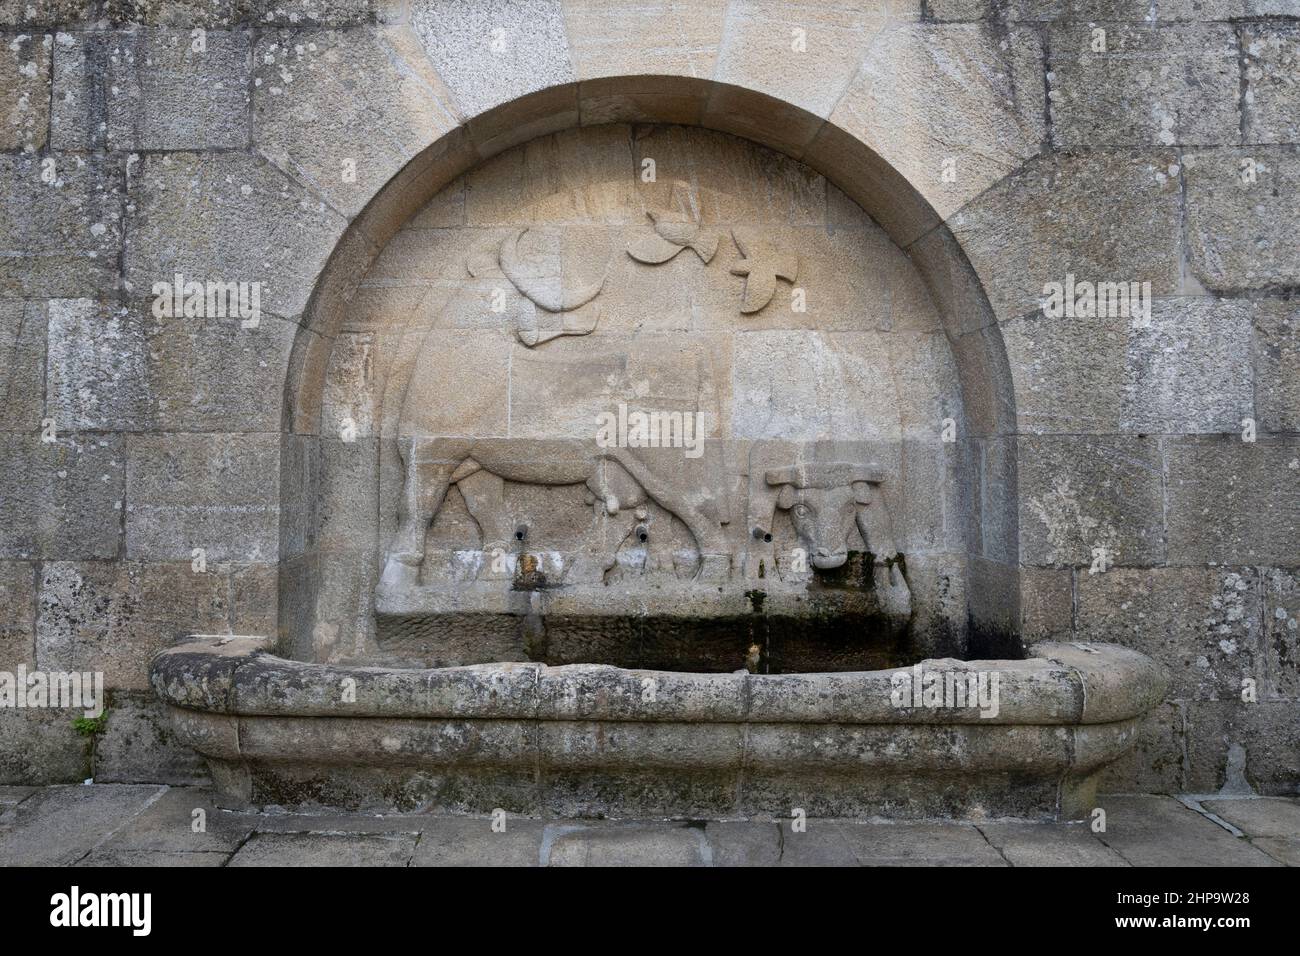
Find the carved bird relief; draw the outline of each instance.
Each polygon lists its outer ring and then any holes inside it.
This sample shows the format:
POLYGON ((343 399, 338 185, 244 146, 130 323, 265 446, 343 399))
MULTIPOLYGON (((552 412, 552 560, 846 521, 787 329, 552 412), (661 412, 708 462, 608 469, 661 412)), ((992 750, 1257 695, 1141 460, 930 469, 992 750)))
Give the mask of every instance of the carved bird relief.
POLYGON ((710 263, 718 248, 720 237, 718 233, 701 229, 698 209, 692 199, 688 184, 678 181, 673 184, 672 198, 674 209, 666 211, 646 211, 653 224, 653 233, 632 240, 628 246, 628 254, 638 261, 649 264, 659 264, 669 261, 686 248, 692 249, 705 265, 710 263))
POLYGON ((741 260, 730 269, 731 274, 746 277, 741 307, 741 312, 747 314, 757 312, 767 305, 775 294, 777 277, 793 283, 797 278, 799 263, 797 254, 783 252, 768 244, 743 235, 733 230, 732 236, 742 256, 741 260))
POLYGON ((520 249, 520 243, 529 229, 514 231, 498 244, 472 255, 467 263, 468 273, 477 278, 498 274, 504 275, 516 289, 537 308, 563 316, 557 326, 554 322, 543 322, 535 310, 516 315, 516 337, 526 346, 531 348, 560 336, 591 334, 599 323, 601 312, 597 308, 586 316, 570 315, 599 295, 607 278, 603 274, 598 282, 567 288, 558 276, 549 276, 537 257, 531 257, 520 249))

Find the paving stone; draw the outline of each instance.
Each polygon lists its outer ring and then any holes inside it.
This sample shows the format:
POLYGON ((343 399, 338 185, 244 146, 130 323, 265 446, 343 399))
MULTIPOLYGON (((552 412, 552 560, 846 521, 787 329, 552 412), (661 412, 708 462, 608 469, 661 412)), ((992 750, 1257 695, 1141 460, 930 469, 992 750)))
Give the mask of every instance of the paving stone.
POLYGON ((225 864, 230 854, 223 852, 171 852, 119 850, 102 848, 93 851, 74 865, 82 867, 219 867, 225 864))
POLYGON ((1048 44, 1051 54, 1047 76, 1054 142, 1059 146, 1210 145, 1240 141, 1238 48, 1236 33, 1230 24, 1161 25, 1069 22, 1048 29, 1048 44), (1096 52, 1100 29, 1104 32, 1105 52, 1096 52))
POLYGON ((860 865, 877 866, 919 865, 932 866, 1007 866, 1006 861, 975 827, 968 825, 917 823, 884 824, 876 825, 847 822, 839 825, 841 836, 851 849, 860 865))
POLYGON ((461 818, 448 817, 422 823, 420 839, 410 866, 538 866, 544 840, 545 822, 508 816, 503 833, 494 831, 492 819, 487 817, 461 818))
POLYGON ((7 809, 16 806, 38 789, 34 787, 5 785, 0 787, 0 804, 7 809))
POLYGON ((1300 866, 1300 838, 1256 838, 1251 840, 1252 845, 1282 864, 1293 867, 1300 866))
POLYGON ((783 836, 780 823, 766 823, 759 821, 709 821, 704 829, 710 848, 712 866, 775 866, 781 858, 783 836))
POLYGON ((993 846, 1014 866, 1068 866, 1121 867, 1130 865, 1117 853, 1100 842, 1091 832, 1087 824, 1009 824, 980 824, 979 829, 993 846))
POLYGON ((148 853, 171 854, 206 853, 233 853, 257 827, 257 819, 249 815, 232 813, 218 809, 213 803, 210 791, 195 787, 173 787, 117 832, 99 848, 110 853, 148 853))
POLYGON ((1133 866, 1278 866, 1274 860, 1250 845, 1248 841, 1234 837, 1226 830, 1172 798, 1155 796, 1128 796, 1107 795, 1098 800, 1106 812, 1106 830, 1098 837, 1133 866))
POLYGON ((408 866, 417 842, 417 833, 335 834, 307 833, 284 834, 256 833, 230 860, 229 867, 261 866, 408 866))
POLYGON ((48 788, 30 797, 16 809, 11 827, 0 831, 0 866, 56 866, 74 863, 135 817, 147 806, 165 792, 165 788, 153 786, 72 786, 48 788))
POLYGON ((688 825, 618 825, 592 827, 575 824, 551 824, 547 828, 542 849, 542 863, 547 866, 698 866, 708 864, 708 845, 702 828, 688 825))
POLYGON ((1252 837, 1264 837, 1290 839, 1300 839, 1300 800, 1280 798, 1202 800, 1202 806, 1252 837))

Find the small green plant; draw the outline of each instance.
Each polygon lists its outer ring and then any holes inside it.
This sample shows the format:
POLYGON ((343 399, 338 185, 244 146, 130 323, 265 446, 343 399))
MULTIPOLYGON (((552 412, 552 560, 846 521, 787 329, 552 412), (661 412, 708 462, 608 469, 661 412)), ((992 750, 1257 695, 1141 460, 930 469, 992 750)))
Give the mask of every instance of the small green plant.
POLYGON ((75 731, 81 736, 90 737, 100 734, 105 730, 109 712, 105 711, 97 717, 92 718, 86 717, 79 717, 73 720, 72 724, 75 731))

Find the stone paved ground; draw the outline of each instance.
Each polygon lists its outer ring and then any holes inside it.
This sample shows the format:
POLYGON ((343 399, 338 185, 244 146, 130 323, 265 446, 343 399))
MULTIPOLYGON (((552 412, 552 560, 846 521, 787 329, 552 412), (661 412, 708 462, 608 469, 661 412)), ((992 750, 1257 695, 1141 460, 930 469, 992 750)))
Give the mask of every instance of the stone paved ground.
POLYGON ((1095 835, 1088 826, 1016 823, 872 823, 813 819, 802 834, 775 822, 550 821, 508 818, 505 833, 494 833, 487 817, 257 814, 235 814, 214 809, 206 790, 148 785, 91 785, 40 788, 0 787, 0 866, 33 865, 76 866, 153 865, 200 866, 333 865, 433 866, 440 865, 920 865, 1257 866, 1300 865, 1300 799, 1113 795, 1102 798, 1107 831, 1095 835), (206 820, 201 833, 194 830, 196 816, 206 820))

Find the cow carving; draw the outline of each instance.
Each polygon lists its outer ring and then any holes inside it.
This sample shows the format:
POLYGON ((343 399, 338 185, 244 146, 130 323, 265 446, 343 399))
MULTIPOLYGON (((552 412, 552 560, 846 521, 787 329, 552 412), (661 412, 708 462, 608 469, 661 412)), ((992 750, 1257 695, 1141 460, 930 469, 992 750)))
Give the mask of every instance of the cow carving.
POLYGON ((778 508, 788 513, 800 546, 814 570, 833 570, 847 562, 851 542, 859 535, 876 560, 875 585, 883 609, 892 616, 910 617, 911 607, 910 590, 901 569, 887 506, 878 488, 885 476, 878 465, 843 462, 811 462, 764 470, 762 483, 776 494, 773 510, 765 522, 755 525, 754 536, 770 538, 772 520, 778 508))

